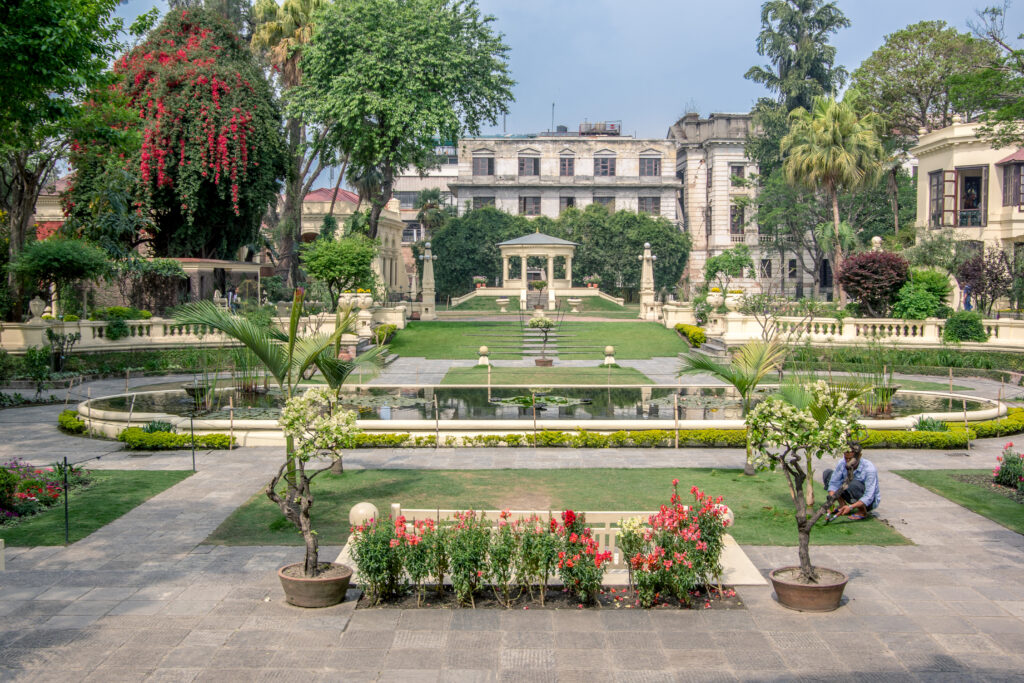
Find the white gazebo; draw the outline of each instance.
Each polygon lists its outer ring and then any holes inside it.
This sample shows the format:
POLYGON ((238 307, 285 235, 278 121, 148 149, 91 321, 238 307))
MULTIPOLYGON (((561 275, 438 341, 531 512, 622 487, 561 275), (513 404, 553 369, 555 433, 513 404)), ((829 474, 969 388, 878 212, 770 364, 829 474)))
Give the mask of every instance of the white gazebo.
POLYGON ((546 259, 546 280, 550 289, 566 289, 571 287, 572 275, 572 261, 577 243, 536 232, 516 239, 498 243, 502 261, 502 286, 506 288, 524 289, 528 286, 527 277, 527 261, 529 257, 534 256, 546 259), (554 279, 555 258, 564 258, 564 279, 554 279), (518 277, 510 276, 510 261, 512 257, 520 257, 518 277))

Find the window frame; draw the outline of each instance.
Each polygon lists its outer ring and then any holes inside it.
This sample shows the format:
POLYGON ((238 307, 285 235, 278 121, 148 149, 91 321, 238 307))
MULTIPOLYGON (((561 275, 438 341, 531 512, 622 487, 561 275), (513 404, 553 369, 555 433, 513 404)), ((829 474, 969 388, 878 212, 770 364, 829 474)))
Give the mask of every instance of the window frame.
POLYGON ((519 215, 528 216, 537 216, 541 215, 541 197, 538 195, 527 195, 518 197, 519 211, 519 215), (535 200, 535 212, 528 211, 528 202, 532 202, 535 200))
POLYGON ((614 213, 615 209, 615 195, 594 195, 591 202, 607 207, 610 213, 614 213))
POLYGON ((594 177, 612 177, 616 176, 616 157, 612 156, 596 156, 594 159, 594 177))
POLYGON ((661 174, 661 166, 662 158, 650 156, 646 157, 642 156, 639 159, 639 176, 644 177, 659 177, 661 174), (651 168, 646 167, 651 164, 651 168))
POLYGON ((741 181, 745 179, 745 165, 741 164, 729 164, 730 182, 733 187, 741 186, 741 181))
POLYGON ((576 208, 576 196, 559 196, 559 216, 568 208, 576 208))
POLYGON ((642 214, 657 216, 661 215, 661 196, 640 196, 637 200, 637 213, 642 214), (649 203, 650 207, 645 209, 644 205, 645 203, 649 203))
POLYGON ((472 199, 472 210, 482 209, 489 206, 492 207, 496 207, 496 198, 493 196, 474 196, 472 199))
POLYGON ((540 176, 540 157, 532 155, 520 155, 518 158, 518 177, 536 177, 540 176), (531 166, 533 172, 528 172, 531 170, 531 166))
POLYGON ((571 177, 575 176, 575 157, 566 155, 564 155, 559 157, 559 173, 560 177, 571 177))
POLYGON ((494 156, 486 155, 480 155, 472 157, 472 175, 485 177, 494 175, 495 165, 495 160, 494 156), (481 173, 478 166, 481 162, 486 166, 481 173))

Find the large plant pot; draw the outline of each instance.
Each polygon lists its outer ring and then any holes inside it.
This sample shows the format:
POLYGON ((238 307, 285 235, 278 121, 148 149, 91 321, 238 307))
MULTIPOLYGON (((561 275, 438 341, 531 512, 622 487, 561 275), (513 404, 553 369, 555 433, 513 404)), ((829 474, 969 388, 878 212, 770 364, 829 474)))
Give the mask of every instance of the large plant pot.
POLYGON ((535 366, 542 367, 549 367, 553 366, 553 358, 535 358, 535 366))
POLYGON ((831 580, 824 576, 821 584, 804 584, 786 580, 785 573, 799 570, 799 566, 774 569, 769 575, 779 603, 783 606, 793 610, 811 612, 822 612, 833 611, 839 607, 848 577, 844 574, 832 569, 817 568, 819 572, 828 572, 836 576, 831 580), (780 579, 779 574, 784 575, 780 579))
POLYGON ((326 577, 320 576, 313 578, 287 576, 285 571, 293 567, 302 567, 304 563, 297 563, 280 568, 278 574, 288 603, 296 606, 310 608, 328 607, 338 604, 344 600, 353 573, 351 568, 345 565, 332 565, 345 569, 339 575, 326 577))

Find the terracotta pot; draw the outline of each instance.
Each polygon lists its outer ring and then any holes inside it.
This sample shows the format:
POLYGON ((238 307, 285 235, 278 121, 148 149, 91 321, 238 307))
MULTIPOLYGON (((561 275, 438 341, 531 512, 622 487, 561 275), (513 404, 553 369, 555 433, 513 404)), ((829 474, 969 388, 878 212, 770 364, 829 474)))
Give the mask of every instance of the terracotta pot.
POLYGON ((553 367, 553 359, 549 358, 535 358, 535 366, 542 367, 553 367))
POLYGON ((346 571, 340 576, 306 578, 286 576, 284 571, 292 567, 302 567, 304 563, 296 563, 279 569, 278 574, 288 603, 296 606, 310 608, 326 607, 338 604, 344 600, 352 575, 352 569, 344 565, 334 565, 343 567, 346 571))
POLYGON ((839 607, 848 577, 844 574, 835 570, 828 570, 837 574, 841 577, 840 581, 830 583, 808 584, 795 583, 777 578, 776 574, 789 570, 799 570, 799 567, 782 567, 772 571, 769 576, 776 594, 779 604, 792 610, 811 612, 822 612, 833 611, 839 607))

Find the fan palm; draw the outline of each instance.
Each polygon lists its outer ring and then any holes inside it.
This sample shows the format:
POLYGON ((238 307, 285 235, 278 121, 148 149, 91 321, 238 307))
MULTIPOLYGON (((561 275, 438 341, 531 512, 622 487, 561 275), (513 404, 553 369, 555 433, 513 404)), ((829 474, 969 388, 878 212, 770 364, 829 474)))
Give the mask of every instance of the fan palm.
MULTIPOLYGON (((331 333, 314 333, 300 337, 300 322, 304 292, 301 288, 295 290, 287 332, 272 326, 260 325, 216 306, 210 301, 195 302, 182 307, 176 315, 176 323, 187 325, 202 325, 218 331, 239 342, 255 356, 277 383, 286 399, 293 398, 301 381, 309 373, 318 371, 332 389, 339 389, 356 368, 377 362, 384 349, 376 348, 348 361, 339 359, 341 336, 355 329, 356 317, 351 311, 337 312, 335 330, 331 333)), ((305 576, 314 577, 319 570, 317 537, 311 526, 310 509, 313 502, 310 480, 330 467, 307 474, 305 467, 305 458, 296 456, 292 437, 287 437, 285 461, 264 490, 269 499, 278 505, 285 517, 295 525, 303 535, 306 545, 305 576), (282 479, 285 484, 284 495, 278 489, 282 479)))
POLYGON ((428 239, 431 234, 445 223, 448 215, 443 206, 441 192, 437 187, 420 191, 417 197, 414 208, 418 209, 417 219, 425 231, 423 239, 428 239))
MULTIPOLYGON (((752 407, 754 395, 758 386, 769 374, 778 370, 786 354, 785 348, 776 340, 764 341, 758 340, 749 342, 738 350, 728 365, 720 363, 699 352, 692 352, 682 357, 678 376, 700 373, 709 374, 731 385, 737 392, 740 398, 742 414, 745 420, 752 407)), ((750 460, 750 447, 748 442, 745 474, 753 475, 754 470, 750 460)))
MULTIPOLYGON (((875 182, 883 168, 883 148, 877 134, 878 118, 874 112, 859 116, 850 104, 833 99, 817 97, 810 112, 800 107, 789 114, 789 131, 779 145, 784 157, 784 172, 789 183, 806 187, 813 191, 823 191, 831 201, 833 218, 835 260, 833 271, 838 275, 842 266, 843 254, 838 197, 840 192, 859 189, 875 182)), ((836 282, 840 301, 843 293, 836 282)))

